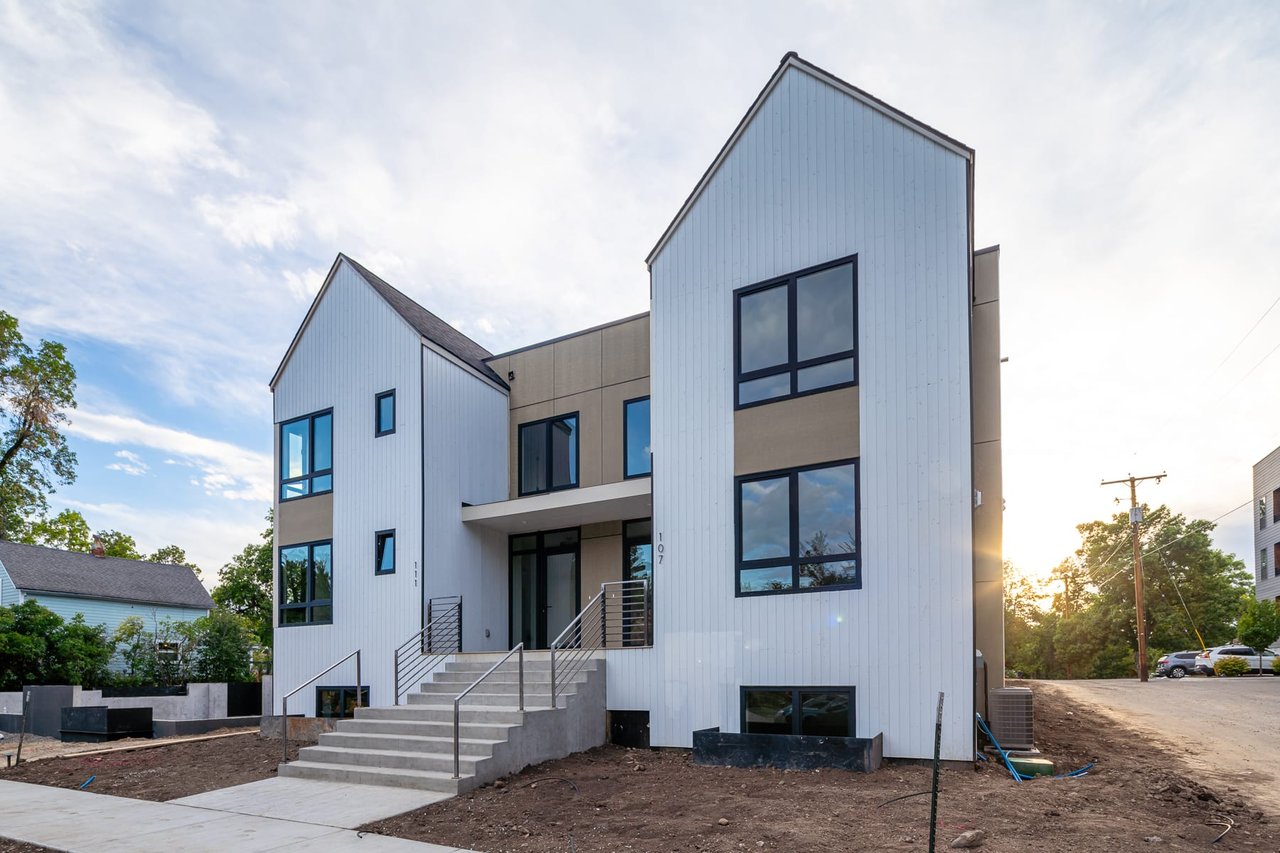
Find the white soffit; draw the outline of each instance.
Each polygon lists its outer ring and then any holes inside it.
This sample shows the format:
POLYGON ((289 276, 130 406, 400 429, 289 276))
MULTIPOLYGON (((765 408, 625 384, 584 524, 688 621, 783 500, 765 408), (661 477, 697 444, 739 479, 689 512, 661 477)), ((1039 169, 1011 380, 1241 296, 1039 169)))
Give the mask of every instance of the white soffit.
POLYGON ((566 490, 473 506, 463 506, 460 520, 468 524, 509 533, 531 532, 612 521, 652 517, 651 478, 644 477, 605 485, 566 490))

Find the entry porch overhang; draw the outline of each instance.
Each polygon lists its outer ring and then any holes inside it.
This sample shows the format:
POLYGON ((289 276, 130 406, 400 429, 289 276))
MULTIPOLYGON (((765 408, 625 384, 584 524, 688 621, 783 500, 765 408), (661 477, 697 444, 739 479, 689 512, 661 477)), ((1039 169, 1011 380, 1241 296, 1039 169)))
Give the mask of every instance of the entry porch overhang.
POLYGON ((467 524, 501 531, 509 534, 580 526, 594 523, 652 517, 651 477, 644 477, 615 483, 560 491, 497 502, 462 507, 461 520, 467 524))

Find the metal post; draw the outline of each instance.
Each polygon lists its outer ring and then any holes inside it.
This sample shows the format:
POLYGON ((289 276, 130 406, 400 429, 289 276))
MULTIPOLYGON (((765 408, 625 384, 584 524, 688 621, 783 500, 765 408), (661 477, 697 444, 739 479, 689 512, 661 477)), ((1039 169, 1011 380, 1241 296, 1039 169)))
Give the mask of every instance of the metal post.
POLYGON ((555 701, 556 697, 556 647, 553 641, 550 650, 550 683, 551 705, 554 709, 556 705, 555 701))
POLYGON ((935 727, 934 750, 932 768, 931 798, 930 815, 929 853, 934 853, 936 840, 937 816, 937 800, 939 783, 940 749, 943 710, 945 693, 939 691, 935 727))
POLYGON ((288 696, 286 695, 282 701, 282 719, 283 763, 287 763, 288 759, 288 719, 287 708, 288 696))
POLYGON ((394 657, 395 673, 394 677, 395 693, 395 705, 400 705, 400 675, 401 677, 399 662, 400 664, 400 651, 397 650, 394 657))
POLYGON ((362 701, 361 703, 362 693, 361 668, 361 653, 358 648, 355 655, 356 663, 356 708, 362 707, 362 701))
POLYGON ((453 779, 460 779, 459 740, 459 699, 454 699, 453 731, 454 746, 453 767, 453 779))
POLYGON ((22 716, 20 727, 20 735, 15 763, 16 765, 20 765, 22 760, 22 750, 29 717, 29 711, 30 691, 26 689, 23 693, 22 716))
MULTIPOLYGON (((607 647, 607 606, 606 585, 602 583, 600 590, 601 635, 600 644, 602 648, 607 647)), ((623 602, 620 597, 620 604, 623 602)))
POLYGON ((1158 485, 1167 474, 1136 477, 1130 474, 1127 478, 1111 481, 1103 481, 1100 485, 1125 484, 1129 485, 1131 498, 1130 519, 1133 544, 1136 628, 1138 659, 1138 677, 1140 682, 1148 682, 1148 668, 1143 573, 1140 537, 1141 510, 1136 495, 1136 484, 1145 480, 1154 479, 1158 485))
POLYGON ((518 662, 519 664, 519 710, 524 712, 524 644, 522 643, 518 646, 519 650, 518 662))

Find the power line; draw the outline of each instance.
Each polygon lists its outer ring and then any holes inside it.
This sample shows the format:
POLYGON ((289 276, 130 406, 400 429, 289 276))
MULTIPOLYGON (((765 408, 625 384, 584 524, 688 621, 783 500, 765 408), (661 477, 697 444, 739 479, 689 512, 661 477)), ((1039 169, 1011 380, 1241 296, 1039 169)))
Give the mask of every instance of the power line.
POLYGON ((1238 350, 1242 345, 1270 313, 1280 302, 1280 297, 1278 297, 1263 313, 1244 335, 1240 338, 1227 355, 1214 369, 1210 376, 1210 378, 1217 373, 1238 350))
MULTIPOLYGON (((1204 532, 1202 529, 1192 529, 1181 536, 1152 550, 1143 552, 1142 557, 1153 556, 1182 540, 1194 534, 1204 532)), ((1213 524, 1253 503, 1251 499, 1207 522, 1213 524)), ((1130 567, 1125 566, 1101 583, 1096 585, 1100 588, 1130 567)), ((1126 543, 1121 540, 1121 547, 1126 543)))

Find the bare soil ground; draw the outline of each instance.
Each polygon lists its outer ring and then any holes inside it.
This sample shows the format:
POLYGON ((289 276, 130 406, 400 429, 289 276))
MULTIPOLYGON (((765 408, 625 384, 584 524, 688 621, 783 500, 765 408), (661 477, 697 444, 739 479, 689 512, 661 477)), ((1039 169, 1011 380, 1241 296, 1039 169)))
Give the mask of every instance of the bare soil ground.
MULTIPOLYGON (((578 853, 730 851, 907 851, 928 849, 929 796, 891 799, 929 789, 929 767, 894 763, 869 776, 836 771, 808 772, 703 767, 692 764, 685 752, 603 748, 533 768, 467 795, 363 827, 369 831, 495 853, 578 853)), ((1105 853, 1133 850, 1280 850, 1280 829, 1230 787, 1206 788, 1180 759, 1133 731, 1099 718, 1048 685, 1037 685, 1036 736, 1043 753, 1057 761, 1060 772, 1097 762, 1089 776, 1073 779, 1044 779, 1018 784, 994 760, 973 769, 944 769, 939 800, 939 850, 966 829, 983 829, 988 836, 982 850, 1105 853), (1223 829, 1203 823, 1220 816, 1235 824, 1220 844, 1211 841, 1223 829)))
MULTIPOLYGON (((177 735, 167 738, 126 738, 102 743, 82 742, 65 742, 57 738, 27 734, 22 737, 22 757, 24 761, 60 756, 111 748, 122 748, 179 741, 190 739, 190 735, 177 735)), ((7 754, 16 756, 19 742, 19 735, 8 732, 0 743, 0 756, 7 754)), ((249 732, 258 732, 257 726, 239 729, 231 728, 218 730, 214 733, 226 733, 238 731, 249 732)))
POLYGON ((0 838, 0 853, 56 853, 51 849, 16 841, 0 838))
MULTIPOLYGON (((232 737, 179 743, 151 748, 94 755, 57 757, 26 763, 24 746, 24 764, 7 770, 0 769, 0 779, 78 789, 89 777, 95 777, 86 790, 105 794, 155 801, 164 801, 273 777, 282 758, 281 741, 261 738, 255 730, 232 737)), ((308 745, 291 743, 291 757, 296 757, 298 747, 308 745)), ((77 744, 81 749, 91 745, 77 744)))

